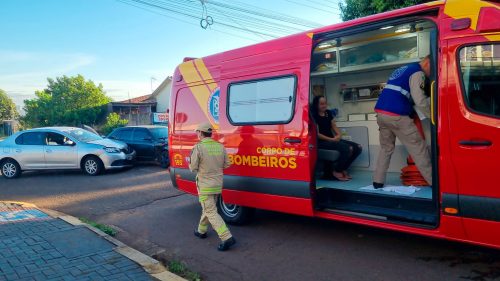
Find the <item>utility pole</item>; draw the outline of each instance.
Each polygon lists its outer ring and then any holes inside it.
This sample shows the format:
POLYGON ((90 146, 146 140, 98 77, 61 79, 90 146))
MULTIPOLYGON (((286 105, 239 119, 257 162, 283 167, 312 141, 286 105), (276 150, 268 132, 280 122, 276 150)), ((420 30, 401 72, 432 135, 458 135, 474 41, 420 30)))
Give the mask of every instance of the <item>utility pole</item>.
POLYGON ((151 87, 151 95, 153 92, 153 80, 156 81, 157 79, 156 78, 152 76, 150 79, 151 87))

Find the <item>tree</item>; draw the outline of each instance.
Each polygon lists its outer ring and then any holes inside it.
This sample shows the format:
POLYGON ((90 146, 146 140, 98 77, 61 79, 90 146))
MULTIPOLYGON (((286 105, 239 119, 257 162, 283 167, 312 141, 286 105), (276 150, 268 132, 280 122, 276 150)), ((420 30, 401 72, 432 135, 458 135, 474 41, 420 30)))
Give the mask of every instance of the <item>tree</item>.
POLYGON ((107 135, 112 132, 115 128, 122 127, 126 126, 128 124, 128 120, 124 119, 121 119, 120 115, 116 113, 112 112, 106 118, 106 122, 101 129, 101 132, 105 135, 107 135))
POLYGON ((340 3, 341 16, 343 21, 351 20, 357 18, 392 10, 410 6, 424 3, 433 1, 431 0, 345 0, 345 3, 340 3))
POLYGON ((0 121, 4 120, 15 119, 19 117, 15 104, 12 99, 8 96, 6 92, 1 89, 0 90, 0 121))
POLYGON ((62 76, 55 79, 48 78, 48 85, 46 89, 35 92, 36 98, 24 101, 24 107, 26 114, 23 120, 25 124, 32 127, 61 125, 72 126, 77 126, 82 124, 95 125, 104 115, 106 111, 106 106, 111 100, 105 93, 101 84, 96 86, 92 80, 87 80, 81 75, 73 77, 62 76))

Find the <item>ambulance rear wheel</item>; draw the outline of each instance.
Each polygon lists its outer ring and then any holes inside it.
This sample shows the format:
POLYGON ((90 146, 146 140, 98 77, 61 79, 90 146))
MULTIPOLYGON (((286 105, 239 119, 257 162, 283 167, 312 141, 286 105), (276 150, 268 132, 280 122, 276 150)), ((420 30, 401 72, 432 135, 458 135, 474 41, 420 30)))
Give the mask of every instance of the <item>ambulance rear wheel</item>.
POLYGON ((222 196, 218 197, 217 205, 218 211, 221 216, 227 224, 237 225, 241 225, 247 223, 252 219, 255 212, 255 209, 232 204, 225 203, 222 198, 222 196))

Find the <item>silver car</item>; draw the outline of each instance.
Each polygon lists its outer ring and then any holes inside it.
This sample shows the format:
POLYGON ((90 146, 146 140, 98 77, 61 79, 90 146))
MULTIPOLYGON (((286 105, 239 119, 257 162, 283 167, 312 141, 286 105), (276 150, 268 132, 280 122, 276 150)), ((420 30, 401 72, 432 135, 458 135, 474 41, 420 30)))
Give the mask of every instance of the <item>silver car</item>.
POLYGON ((123 168, 132 165, 132 162, 135 158, 135 151, 129 149, 128 145, 122 142, 103 138, 84 129, 71 127, 48 127, 22 131, 17 133, 0 142, 0 171, 5 178, 14 178, 20 175, 21 171, 32 170, 75 169, 81 169, 89 175, 97 175, 105 170, 112 169, 123 168))

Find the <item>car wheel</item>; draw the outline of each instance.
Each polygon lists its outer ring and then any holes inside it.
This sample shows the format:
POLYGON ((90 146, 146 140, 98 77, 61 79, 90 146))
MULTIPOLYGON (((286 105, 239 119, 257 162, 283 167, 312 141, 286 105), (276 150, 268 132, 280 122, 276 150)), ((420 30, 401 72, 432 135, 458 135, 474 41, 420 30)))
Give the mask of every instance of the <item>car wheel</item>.
POLYGON ((92 176, 96 176, 102 173, 104 169, 104 166, 102 162, 98 157, 94 156, 90 156, 86 158, 85 159, 82 164, 82 167, 85 173, 92 176))
POLYGON ((161 167, 164 168, 168 168, 170 164, 168 151, 163 151, 160 156, 159 158, 160 158, 159 162, 161 167))
POLYGON ((20 166, 15 160, 9 159, 4 161, 3 161, 1 165, 1 171, 3 176, 8 179, 12 179, 17 177, 21 174, 21 170, 20 166))
POLYGON ((250 222, 253 217, 256 209, 241 206, 233 204, 228 204, 224 202, 221 195, 218 195, 217 206, 219 213, 222 217, 228 224, 236 225, 240 225, 250 222))

